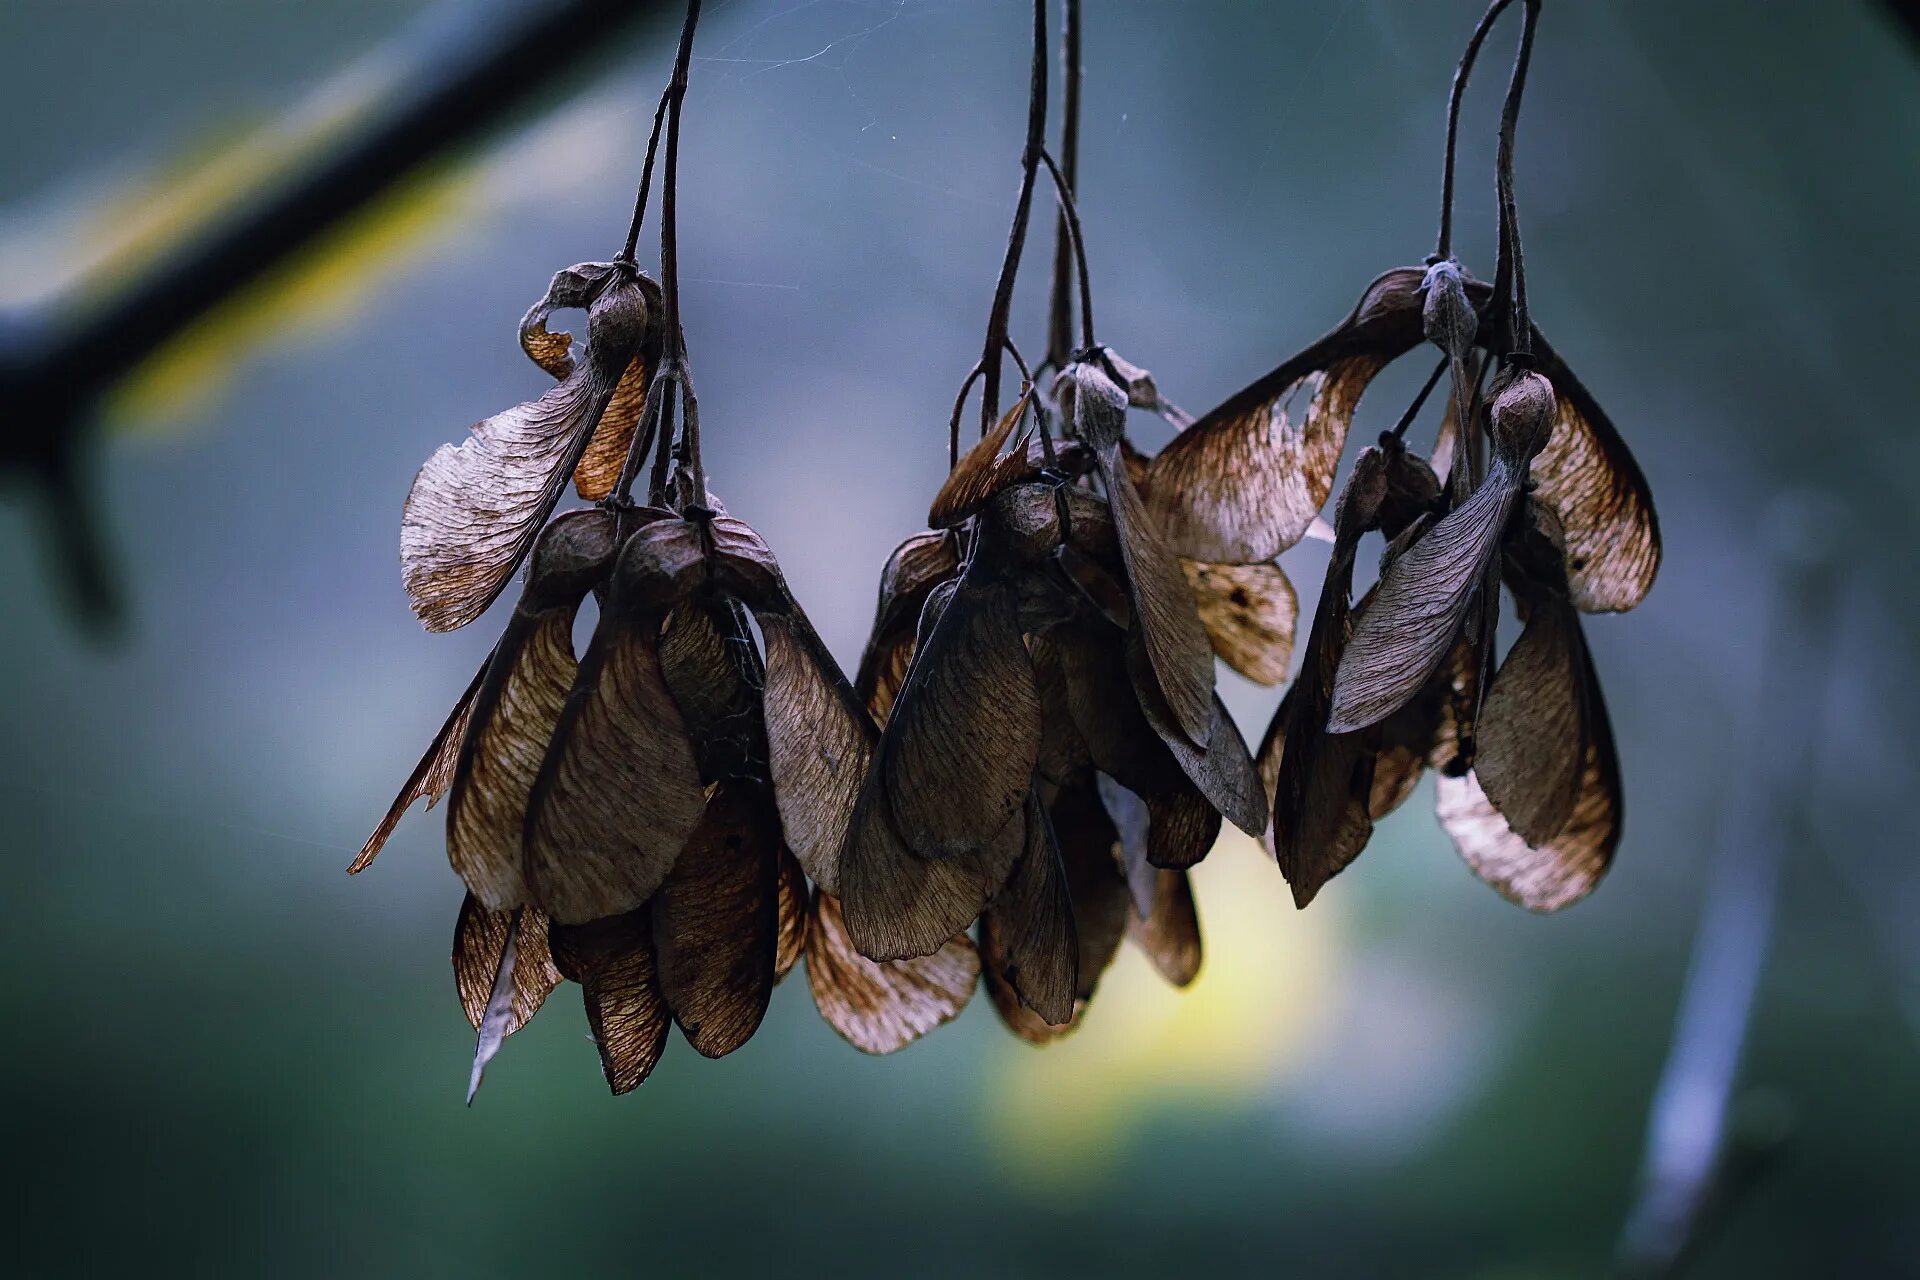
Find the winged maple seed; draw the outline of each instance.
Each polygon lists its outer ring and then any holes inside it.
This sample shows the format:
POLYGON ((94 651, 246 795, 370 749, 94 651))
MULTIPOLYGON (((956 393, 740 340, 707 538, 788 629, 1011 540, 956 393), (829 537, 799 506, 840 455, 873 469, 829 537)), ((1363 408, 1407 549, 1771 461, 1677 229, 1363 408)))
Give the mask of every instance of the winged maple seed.
POLYGON ((1151 374, 1095 341, 1084 243, 1071 189, 1073 109, 1061 167, 1045 149, 1045 0, 1036 0, 1033 85, 1021 188, 980 361, 966 379, 951 423, 950 470, 920 531, 889 556, 857 679, 849 683, 797 601, 768 545, 709 492, 679 306, 674 194, 679 123, 699 2, 692 0, 622 255, 562 270, 520 324, 521 346, 556 384, 435 453, 417 476, 402 519, 404 582, 430 631, 463 626, 488 608, 524 563, 526 580, 498 641, 349 870, 367 867, 413 801, 447 799, 448 859, 466 887, 452 951, 457 992, 477 1035, 468 1098, 499 1049, 563 980, 578 983, 609 1086, 624 1093, 649 1077, 676 1026, 699 1054, 717 1058, 752 1038, 780 981, 803 957, 816 1007, 856 1049, 888 1054, 957 1016, 980 982, 1014 1034, 1044 1044, 1076 1028, 1125 937, 1175 986, 1196 978, 1203 952, 1190 875, 1228 822, 1266 840, 1300 907, 1313 900, 1433 769, 1440 822, 1477 875, 1523 907, 1552 911, 1589 893, 1612 864, 1623 810, 1619 764, 1581 614, 1631 609, 1650 589, 1661 554, 1651 495, 1623 440, 1531 322, 1512 181, 1513 134, 1539 4, 1530 0, 1499 135, 1499 261, 1488 285, 1450 254, 1454 138, 1460 94, 1487 28, 1511 0, 1492 0, 1454 80, 1438 249, 1424 265, 1385 272, 1336 329, 1195 422, 1163 397, 1151 374), (1216 658, 1262 686, 1282 683, 1293 652, 1298 600, 1276 557, 1316 527, 1334 544, 1299 670, 1254 757, 1215 689, 1216 658), (1044 163, 1062 210, 1044 392, 1006 335, 1032 193, 1044 163), (1426 343, 1442 358, 1397 425, 1359 453, 1327 526, 1321 519, 1359 401, 1382 368, 1426 343), (632 263, 663 125, 666 142, 660 285, 632 263), (1430 460, 1411 451, 1405 435, 1444 376, 1446 411, 1430 460), (1177 433, 1157 456, 1128 439, 1129 410, 1158 413, 1177 433), (981 380, 981 439, 961 454, 958 422, 974 381, 981 380), (1380 581, 1353 602, 1362 543, 1381 539, 1380 581), (1496 643, 1503 583, 1523 626, 1504 655, 1496 643), (997 412, 1003 354, 1025 379, 1011 409, 997 412), (569 307, 587 313, 585 351, 549 321, 569 307), (570 477, 589 508, 553 514, 570 477), (592 638, 576 653, 574 631, 591 596, 592 638), (630 495, 652 455, 644 503, 630 495))
MULTIPOLYGON (((1212 692, 1212 648, 1197 609, 1195 580, 1228 631, 1219 646, 1270 672, 1271 658, 1245 637, 1291 633, 1291 590, 1197 566, 1194 580, 1156 542, 1149 516, 1128 517, 1085 484, 1103 469, 1127 485, 1121 429, 1099 423, 1058 447, 1017 430, 1035 405, 1031 388, 956 465, 929 512, 937 528, 905 540, 888 560, 856 692, 876 729, 862 735, 867 768, 836 868, 847 935, 861 954, 894 964, 938 953, 977 918, 981 958, 995 1005, 1019 1035, 1042 1042, 1074 1024, 1132 919, 1138 937, 1176 982, 1197 973, 1200 941, 1185 870, 1205 856, 1225 816, 1253 833, 1265 827, 1266 799, 1244 741, 1212 692), (1145 618, 1175 615, 1180 657, 1202 671, 1206 746, 1174 715, 1153 666, 1145 618)), ((1070 409, 1096 394, 1123 417, 1126 398, 1104 368, 1062 371, 1060 402, 1070 409)))

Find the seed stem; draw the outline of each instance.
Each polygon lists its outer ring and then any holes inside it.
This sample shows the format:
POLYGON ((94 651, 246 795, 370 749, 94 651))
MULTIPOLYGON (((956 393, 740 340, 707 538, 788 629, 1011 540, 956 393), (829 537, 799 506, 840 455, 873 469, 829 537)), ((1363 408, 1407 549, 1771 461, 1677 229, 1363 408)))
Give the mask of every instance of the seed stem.
POLYGON ((1405 434, 1424 406, 1440 378, 1450 367, 1450 359, 1443 356, 1438 363, 1398 422, 1387 434, 1395 439, 1404 439, 1405 434))
MULTIPOLYGON (((1077 160, 1082 70, 1081 47, 1081 0, 1063 0, 1062 30, 1063 122, 1055 179, 1069 197, 1077 183, 1077 160)), ((1057 218, 1049 319, 1048 348, 1042 364, 1059 370, 1069 361, 1072 347, 1071 279, 1074 246, 1078 240, 1075 228, 1069 225, 1069 214, 1064 198, 1057 218)))
MULTIPOLYGON (((1089 349, 1095 345, 1090 283, 1081 224, 1069 182, 1051 155, 1043 149, 1042 158, 1054 183, 1060 206, 1062 223, 1066 228, 1078 276, 1082 323, 1082 347, 1089 349)), ((1053 358, 1050 339, 1049 359, 1053 358)))
POLYGON ((1526 0, 1521 37, 1501 116, 1497 170, 1497 185, 1501 223, 1501 247, 1496 271, 1494 296, 1497 304, 1504 306, 1507 326, 1506 352, 1525 360, 1531 357, 1531 327, 1528 313, 1524 267, 1514 190, 1514 153, 1518 119, 1541 0, 1526 0), (1510 282, 1511 296, 1503 290, 1510 282))
POLYGON ((1468 81, 1482 46, 1494 23, 1513 0, 1492 0, 1471 35, 1455 71, 1449 98, 1444 156, 1440 222, 1434 259, 1441 260, 1452 256, 1451 245, 1458 128, 1461 104, 1468 81))
POLYGON ((668 105, 670 89, 662 93, 655 113, 639 185, 636 193, 634 210, 624 245, 616 261, 632 262, 648 201, 657 150, 668 105))
MULTIPOLYGON (((1001 377, 1001 354, 1007 342, 1014 286, 1028 225, 1034 186, 1044 144, 1047 99, 1047 54, 1045 0, 1033 0, 1032 64, 1027 135, 1023 150, 1021 181, 1006 251, 994 295, 982 354, 983 388, 981 411, 982 435, 990 430, 997 417, 1001 377)), ((958 462, 958 435, 951 442, 952 461, 958 462)))

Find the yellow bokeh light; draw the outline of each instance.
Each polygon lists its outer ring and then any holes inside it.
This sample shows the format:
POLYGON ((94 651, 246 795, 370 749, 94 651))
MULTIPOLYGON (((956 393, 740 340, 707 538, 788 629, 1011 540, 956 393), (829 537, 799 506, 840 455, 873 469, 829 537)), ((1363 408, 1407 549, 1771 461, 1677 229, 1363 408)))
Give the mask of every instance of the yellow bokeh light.
POLYGON ((989 1135, 1011 1164, 1037 1182, 1066 1183, 1093 1176, 1142 1118, 1177 1108, 1216 1108, 1240 1105, 1264 1093, 1302 1059, 1334 998, 1341 921, 1335 904, 1320 900, 1312 911, 1296 912, 1280 874, 1257 842, 1230 831, 1193 875, 1208 963, 1186 991, 1168 986, 1137 949, 1128 944, 1105 976, 1079 1030, 1044 1049, 1009 1039, 983 1080, 989 1135))

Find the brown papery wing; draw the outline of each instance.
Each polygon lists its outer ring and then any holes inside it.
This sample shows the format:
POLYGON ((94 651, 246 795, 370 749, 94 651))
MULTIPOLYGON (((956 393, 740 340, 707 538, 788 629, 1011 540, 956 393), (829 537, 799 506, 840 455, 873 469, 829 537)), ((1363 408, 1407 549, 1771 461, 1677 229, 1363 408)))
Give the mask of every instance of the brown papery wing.
POLYGON ((1328 729, 1335 734, 1376 724, 1414 698, 1445 659, 1458 634, 1476 587, 1481 586, 1525 477, 1516 477, 1503 460, 1495 459, 1486 479, 1465 503, 1436 524, 1389 565, 1368 606, 1358 613, 1350 642, 1340 660, 1328 729))
POLYGON ((431 810, 451 785, 473 704, 487 671, 487 664, 483 663, 455 705, 382 819, 347 870, 349 874, 356 874, 370 865, 413 802, 425 797, 431 810))
POLYGON ((778 861, 778 891, 777 904, 778 922, 775 959, 775 981, 783 980, 804 952, 809 922, 809 892, 804 871, 792 853, 782 843, 778 861))
POLYGON ((1369 811, 1376 821, 1394 811, 1410 797, 1432 758, 1449 688, 1447 664, 1420 696, 1381 723, 1369 811))
POLYGON ((1000 966, 1005 962, 1004 945, 992 911, 982 917, 979 949, 984 986, 1002 1023, 1015 1035, 1031 1044, 1047 1045, 1078 1029, 1087 1001, 1075 998, 1068 1021, 1060 1024, 1050 1023, 1028 1006, 1000 966))
POLYGON ((1213 718, 1206 748, 1197 748, 1178 731, 1150 683, 1140 677, 1146 660, 1136 633, 1127 638, 1127 657, 1135 689, 1139 691, 1141 711, 1185 773, 1217 812, 1256 839, 1267 827, 1269 812, 1267 798, 1247 745, 1217 694, 1212 699, 1213 718))
POLYGON ((1152 910, 1144 919, 1137 914, 1129 917, 1129 936, 1146 954, 1163 978, 1176 987, 1186 987, 1197 977, 1203 960, 1203 950, 1198 917, 1189 875, 1186 871, 1161 870, 1154 892, 1152 910))
POLYGON ((517 608, 495 651, 469 721, 448 806, 447 844, 449 861, 471 891, 492 910, 508 910, 525 902, 527 894, 523 865, 523 834, 530 794, 577 670, 571 644, 575 609, 565 605, 529 615, 517 608))
POLYGON ((878 765, 897 831, 914 853, 927 858, 956 857, 978 848, 1005 828, 1024 801, 1040 746, 1039 706, 1032 664, 1017 618, 1017 599, 1010 582, 987 577, 983 559, 977 558, 954 588, 930 596, 912 666, 883 735, 878 765))
POLYGON ((1551 839, 1535 847, 1516 834, 1489 800, 1473 773, 1457 778, 1441 775, 1437 783, 1436 810, 1441 823, 1472 871, 1507 899, 1536 912, 1552 912, 1577 901, 1592 891, 1610 867, 1620 839, 1624 802, 1615 744, 1590 653, 1585 661, 1589 733, 1578 799, 1567 825, 1551 839))
POLYGON ((774 986, 779 932, 780 827, 770 792, 754 782, 731 780, 716 784, 702 820, 650 902, 661 993, 690 1044, 705 1057, 721 1057, 744 1044, 762 1022, 774 986))
POLYGON ((980 972, 980 959, 972 943, 964 934, 953 937, 932 954, 908 960, 875 963, 857 952, 845 928, 837 899, 816 890, 806 946, 807 975, 817 1007, 830 1025, 855 1048, 872 1055, 895 1052, 958 1015, 971 997, 980 972))
POLYGON ((401 546, 405 582, 413 607, 430 631, 449 631, 475 619, 496 598, 533 545, 627 367, 646 335, 650 312, 642 290, 630 275, 609 282, 589 309, 589 357, 547 393, 475 425, 472 436, 460 446, 441 445, 417 474, 403 511, 401 546))
POLYGON ((1145 485, 1152 512, 1172 549, 1180 556, 1203 562, 1248 564, 1269 561, 1300 539, 1330 494, 1352 414, 1367 385, 1391 356, 1325 340, 1275 372, 1291 374, 1277 383, 1270 374, 1181 432, 1152 460, 1145 485), (1297 423, 1289 408, 1301 396, 1308 402, 1297 423))
POLYGON ((658 643, 662 675, 689 734, 702 782, 767 777, 767 747, 759 691, 762 682, 758 655, 742 614, 729 604, 695 596, 678 603, 669 616, 658 643))
POLYGON ((1662 559, 1662 545, 1651 491, 1628 446, 1590 393, 1535 332, 1539 368, 1555 386, 1557 404, 1556 420, 1546 445, 1530 466, 1536 497, 1554 510, 1564 526, 1566 567, 1574 603, 1587 613, 1633 609, 1651 589, 1662 559))
POLYGON ((1116 445, 1110 445, 1096 453, 1109 496, 1125 567, 1135 628, 1142 637, 1154 682, 1179 729, 1198 747, 1206 747, 1211 729, 1214 676, 1212 647, 1181 564, 1164 541, 1138 490, 1127 476, 1116 445))
POLYGON ((1337 543, 1324 580, 1300 676, 1285 698, 1262 744, 1261 772, 1273 779, 1274 793, 1270 846, 1300 909, 1310 903, 1327 881, 1354 861, 1373 832, 1369 804, 1373 761, 1371 747, 1362 734, 1328 734, 1326 724, 1336 672, 1350 635, 1351 620, 1348 607, 1353 567, 1353 532, 1337 543))
POLYGON ((1025 847, 1026 822, 1018 809, 1002 830, 974 851, 936 859, 921 858, 908 849, 895 827, 877 769, 860 795, 839 861, 840 900, 848 933, 860 953, 876 960, 906 959, 931 954, 972 923, 1000 889, 1025 847))
POLYGON ((918 619, 930 590, 958 574, 959 563, 952 536, 945 531, 929 531, 909 536, 892 551, 882 571, 873 626, 854 683, 855 692, 879 724, 884 724, 910 663, 918 619))
POLYGON ((1030 793, 1026 809, 1026 847, 1005 884, 982 919, 982 946, 987 965, 1013 988, 1022 1002, 1050 1025, 1064 1026, 1073 1016, 1077 983, 1078 942, 1075 931, 1074 910, 1059 849, 1046 810, 1035 793, 1030 793))
POLYGON ((1520 636, 1491 680, 1479 717, 1473 771, 1485 795, 1515 834, 1531 845, 1546 844, 1565 827, 1582 790, 1587 735, 1583 730, 1585 659, 1577 612, 1562 599, 1536 602, 1520 636))
POLYGON ((1090 776, 1062 789, 1049 809, 1074 910, 1078 951, 1076 997, 1087 1001, 1094 995, 1099 977, 1111 963, 1126 932, 1129 909, 1129 889, 1120 865, 1119 837, 1090 776))
POLYGON ((525 865, 530 895, 558 922, 579 923, 629 911, 643 904, 664 879, 704 812, 705 796, 685 726, 663 679, 657 649, 660 615, 616 609, 610 600, 578 671, 529 798, 525 829, 525 865))
POLYGON ((1242 676, 1262 686, 1274 687, 1285 681, 1293 652, 1298 610, 1297 594, 1283 570, 1275 564, 1228 565, 1181 561, 1202 623, 1206 630, 1214 653, 1242 676))
POLYGON ((873 753, 878 733, 804 613, 794 604, 783 612, 757 612, 766 651, 764 702, 772 775, 786 839, 809 876, 828 893, 838 892, 840 850, 873 753))
POLYGON ((580 984, 590 1029, 601 1059, 605 1077, 614 1095, 628 1093, 647 1078, 663 1053, 672 1019, 659 987, 653 948, 650 911, 644 909, 579 925, 551 924, 549 940, 557 969, 567 978, 580 984))
MULTIPOLYGON (((457 920, 452 957, 457 992, 469 1024, 478 1030, 489 1000, 514 912, 491 912, 469 893, 464 896, 457 920)), ((562 976, 553 965, 548 947, 548 924, 544 914, 533 908, 522 909, 520 929, 516 937, 516 961, 513 972, 516 995, 507 1035, 529 1022, 562 976)))
POLYGON ((927 523, 937 529, 951 528, 978 511, 1006 480, 998 466, 1001 452, 1024 413, 1031 394, 1029 386, 992 428, 956 463, 931 504, 927 523))
POLYGON ((632 359, 621 376, 574 470, 573 481, 580 498, 598 502, 612 494, 623 468, 638 425, 643 415, 651 378, 651 353, 643 352, 632 359))

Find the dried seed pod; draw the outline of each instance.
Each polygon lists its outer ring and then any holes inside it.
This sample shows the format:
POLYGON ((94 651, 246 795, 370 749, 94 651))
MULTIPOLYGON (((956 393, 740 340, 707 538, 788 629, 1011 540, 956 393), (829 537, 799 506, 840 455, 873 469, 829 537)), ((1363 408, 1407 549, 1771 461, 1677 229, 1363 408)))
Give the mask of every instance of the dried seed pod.
POLYGON ((1329 733, 1326 719, 1334 694, 1336 676, 1349 640, 1352 579, 1359 538, 1379 525, 1389 493, 1390 451, 1371 447, 1361 452, 1336 508, 1335 541, 1309 637, 1303 667, 1262 742, 1259 768, 1273 785, 1273 822, 1267 839, 1300 907, 1305 908, 1325 883, 1358 856, 1372 833, 1371 800, 1375 753, 1360 735, 1329 733))
POLYGON ((771 794, 753 781, 731 780, 715 784, 701 821, 650 901, 660 991, 691 1046, 706 1057, 720 1057, 745 1044, 762 1022, 774 986, 779 937, 780 827, 771 794))
POLYGON ((1478 327, 1477 313, 1468 297, 1465 274, 1457 260, 1447 258, 1433 263, 1426 269, 1421 288, 1423 297, 1422 324, 1424 337, 1438 347, 1459 367, 1472 351, 1478 327))
POLYGON ((1334 733, 1351 732, 1377 723, 1413 699, 1441 665, 1465 621, 1476 590, 1485 590, 1508 520, 1526 484, 1529 463, 1552 427, 1554 399, 1551 387, 1538 373, 1522 371, 1502 385, 1489 412, 1494 451, 1488 474, 1466 503, 1439 521, 1387 568, 1368 608, 1357 616, 1352 637, 1340 661, 1328 727, 1334 733))
MULTIPOLYGON (((401 546, 406 587, 415 611, 431 631, 451 630, 472 621, 493 602, 533 545, 615 393, 628 366, 647 341, 654 313, 631 268, 612 268, 598 281, 589 306, 588 358, 542 396, 475 425, 471 438, 459 446, 444 445, 424 464, 409 493, 403 514, 401 546)), ((557 278, 549 292, 571 298, 574 285, 557 278)))
POLYGON ((1154 683, 1178 727, 1196 747, 1206 747, 1213 722, 1213 662, 1211 646, 1179 562, 1167 546, 1127 472, 1120 446, 1125 426, 1126 397, 1103 370, 1084 362, 1070 366, 1056 382, 1056 394, 1071 417, 1076 434, 1090 447, 1111 503, 1135 625, 1143 638, 1154 683))
POLYGON ((651 522, 630 537, 621 552, 594 634, 552 732, 524 811, 524 856, 528 886, 555 922, 581 923, 637 909, 654 892, 700 820, 706 801, 687 731, 662 674, 657 645, 664 618, 703 571, 704 554, 694 525, 676 519, 651 522))
POLYGON ((1014 990, 1020 1002, 1051 1026, 1065 1026, 1073 1017, 1078 981, 1077 969, 1079 949, 1067 877, 1048 815, 1037 794, 1030 791, 1025 813, 1025 847, 1006 883, 981 917, 981 948, 988 973, 1014 990))
MULTIPOLYGON (((596 502, 609 496, 614 489, 644 409, 652 370, 658 363, 662 327, 649 324, 645 340, 624 371, 574 471, 575 489, 583 499, 596 502)), ((557 275, 548 295, 530 309, 520 324, 520 342, 530 359, 556 380, 564 380, 574 371, 571 333, 548 331, 547 322, 554 310, 563 307, 586 308, 607 276, 617 269, 612 263, 582 263, 557 275)), ((659 286, 642 272, 635 277, 646 298, 651 315, 663 313, 659 286)))
POLYGON ((672 1018, 660 991, 653 949, 651 912, 644 909, 575 925, 552 923, 548 934, 554 962, 560 974, 581 985, 589 1025, 610 1088, 616 1096, 631 1091, 647 1078, 663 1054, 672 1018))
POLYGON ((571 633, 578 604, 607 571, 613 560, 615 521, 610 512, 588 511, 563 515, 544 531, 534 554, 525 590, 494 652, 473 703, 455 771, 448 809, 447 842, 450 863, 482 904, 495 911, 511 910, 527 900, 521 837, 538 770, 576 675, 571 633))

